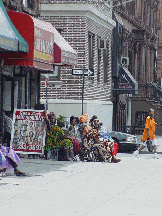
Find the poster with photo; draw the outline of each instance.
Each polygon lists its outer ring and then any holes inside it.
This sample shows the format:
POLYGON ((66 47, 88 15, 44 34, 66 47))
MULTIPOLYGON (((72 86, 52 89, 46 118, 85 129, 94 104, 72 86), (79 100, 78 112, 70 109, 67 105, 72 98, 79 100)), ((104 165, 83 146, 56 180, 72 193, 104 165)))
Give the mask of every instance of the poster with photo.
POLYGON ((14 110, 13 121, 11 136, 11 145, 14 150, 18 153, 35 154, 42 154, 43 152, 43 148, 45 144, 45 135, 46 137, 45 131, 44 110, 29 110, 23 109, 25 110, 19 109, 21 110, 18 109, 14 110))

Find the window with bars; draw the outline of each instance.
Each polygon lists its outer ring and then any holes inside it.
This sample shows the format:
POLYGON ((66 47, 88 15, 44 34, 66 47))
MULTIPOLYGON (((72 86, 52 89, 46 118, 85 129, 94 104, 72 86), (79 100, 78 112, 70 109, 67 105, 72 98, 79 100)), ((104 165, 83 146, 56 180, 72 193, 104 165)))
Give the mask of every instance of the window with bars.
POLYGON ((135 115, 135 123, 136 127, 141 128, 145 127, 145 122, 148 115, 148 112, 141 111, 137 111, 135 115))

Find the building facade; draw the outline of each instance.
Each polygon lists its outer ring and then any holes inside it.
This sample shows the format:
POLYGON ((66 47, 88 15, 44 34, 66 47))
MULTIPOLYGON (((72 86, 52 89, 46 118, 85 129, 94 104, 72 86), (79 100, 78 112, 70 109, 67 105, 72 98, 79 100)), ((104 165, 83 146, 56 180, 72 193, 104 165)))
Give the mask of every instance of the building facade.
POLYGON ((160 2, 158 6, 157 19, 157 29, 158 41, 158 45, 157 56, 158 54, 157 63, 157 73, 158 83, 161 88, 162 88, 162 81, 161 83, 162 77, 162 1, 160 0, 160 2))
POLYGON ((4 122, 3 120, 4 114, 12 113, 15 108, 29 108, 34 107, 39 99, 39 95, 38 91, 39 87, 39 80, 38 82, 39 73, 33 71, 29 73, 29 69, 22 66, 16 65, 9 65, 5 63, 6 59, 8 53, 12 53, 16 56, 18 52, 23 53, 23 54, 28 53, 29 49, 28 43, 26 41, 19 33, 13 24, 7 12, 8 10, 15 11, 24 12, 35 17, 38 17, 38 1, 34 1, 31 7, 31 2, 25 2, 17 0, 18 1, 6 1, 4 0, 0 2, 0 11, 2 20, 1 21, 1 30, 0 37, 1 35, 0 48, 0 87, 1 92, 0 97, 0 137, 4 136, 3 135, 4 129, 4 122), (29 84, 32 80, 36 85, 31 84, 29 87, 29 84))
MULTIPOLYGON (((120 6, 114 7, 115 18, 117 22, 122 28, 122 48, 121 55, 119 60, 121 65, 127 68, 130 73, 138 84, 138 94, 129 94, 129 92, 124 92, 124 94, 118 93, 118 106, 116 124, 116 130, 125 131, 124 127, 125 128, 129 128, 137 134, 141 134, 143 131, 146 117, 148 114, 148 109, 151 108, 155 109, 155 120, 160 121, 161 112, 160 111, 160 106, 159 102, 161 97, 161 92, 158 85, 157 78, 157 56, 158 44, 157 25, 157 21, 158 7, 159 1, 151 1, 139 0, 137 1, 132 1, 130 2, 120 1, 120 6), (123 116, 121 116, 121 109, 125 110, 125 118, 123 121, 123 116), (122 62, 123 58, 129 59, 127 63, 122 62)), ((161 129, 157 127, 157 133, 159 133, 161 129)), ((116 74, 114 77, 118 79, 116 74)), ((113 3, 116 4, 117 0, 113 3)))
MULTIPOLYGON (((94 77, 84 76, 84 97, 83 114, 87 113, 90 117, 94 114, 98 116, 107 128, 112 129, 112 117, 113 105, 111 101, 112 91, 112 78, 111 57, 112 35, 112 30, 116 24, 112 19, 112 1, 89 1, 85 0, 73 1, 65 1, 61 0, 59 1, 41 1, 40 6, 39 4, 41 19, 52 23, 61 34, 77 52, 78 56, 78 63, 75 68, 94 69, 94 77)), ((72 75, 72 67, 59 67, 60 74, 55 77, 50 77, 48 92, 48 100, 49 110, 55 111, 56 115, 63 114, 68 117, 72 115, 79 116, 82 114, 82 94, 83 82, 82 84, 83 76, 76 76, 72 75)), ((41 89, 41 102, 45 104, 45 95, 46 95, 44 83, 42 80, 41 89)))
MULTIPOLYGON (((60 53, 60 48, 59 44, 55 49, 54 38, 56 32, 55 28, 49 23, 42 21, 39 18, 38 1, 5 1, 4 3, 0 0, 0 14, 2 18, 1 27, 2 31, 0 33, 0 73, 1 95, 0 99, 1 133, 1 138, 3 135, 4 127, 3 120, 4 114, 9 114, 13 113, 14 109, 41 109, 45 108, 40 103, 40 77, 41 73, 53 73, 55 63, 54 59, 61 61, 56 57, 57 52, 60 53)), ((59 40, 63 41, 63 46, 66 46, 66 52, 63 60, 65 60, 67 65, 74 65, 77 58, 77 54, 58 33, 59 40), (67 52, 72 57, 67 60, 66 56, 67 52)))

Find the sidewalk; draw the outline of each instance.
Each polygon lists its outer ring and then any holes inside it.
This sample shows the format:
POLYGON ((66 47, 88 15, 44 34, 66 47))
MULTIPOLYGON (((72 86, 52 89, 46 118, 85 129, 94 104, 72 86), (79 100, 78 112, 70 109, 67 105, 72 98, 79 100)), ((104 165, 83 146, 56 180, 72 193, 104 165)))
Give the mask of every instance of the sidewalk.
POLYGON ((18 177, 12 176, 12 171, 8 177, 0 178, 0 189, 1 193, 0 200, 0 209, 1 215, 32 216, 43 216, 48 214, 48 216, 96 216, 100 215, 105 216, 111 215, 115 216, 122 215, 126 216, 130 215, 143 216, 153 216, 158 215, 162 210, 161 201, 162 203, 162 191, 161 187, 162 177, 162 155, 160 155, 161 159, 157 160, 152 159, 152 154, 140 154, 139 158, 132 157, 132 154, 125 154, 121 153, 117 155, 123 160, 119 164, 110 163, 88 162, 63 162, 48 160, 22 158, 19 168, 23 171, 26 171, 30 177, 18 177))

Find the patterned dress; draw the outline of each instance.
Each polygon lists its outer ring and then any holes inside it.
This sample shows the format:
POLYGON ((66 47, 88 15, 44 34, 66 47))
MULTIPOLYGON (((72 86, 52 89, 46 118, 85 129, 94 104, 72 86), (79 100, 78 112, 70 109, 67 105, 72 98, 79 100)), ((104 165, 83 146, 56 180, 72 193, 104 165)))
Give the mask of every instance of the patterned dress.
POLYGON ((88 131, 88 132, 85 136, 84 142, 84 146, 89 150, 93 147, 94 148, 96 148, 95 154, 96 152, 96 157, 97 157, 101 156, 102 160, 106 162, 106 161, 109 162, 111 158, 113 149, 113 144, 112 142, 108 142, 107 138, 105 135, 106 132, 103 130, 96 129, 92 129, 88 131), (104 135, 105 140, 101 141, 100 140, 100 131, 103 136, 104 135))
POLYGON ((5 173, 9 171, 11 169, 17 167, 18 163, 19 165, 20 159, 13 149, 5 146, 2 146, 0 149, 0 158, 2 158, 2 165, 1 163, 0 168, 7 168, 7 171, 6 169, 5 173))
POLYGON ((79 137, 77 137, 78 135, 77 130, 75 126, 73 127, 70 126, 68 132, 68 134, 73 141, 73 149, 74 157, 76 155, 81 148, 81 146, 77 138, 79 137))

